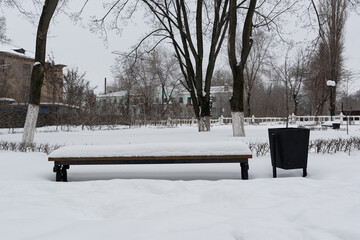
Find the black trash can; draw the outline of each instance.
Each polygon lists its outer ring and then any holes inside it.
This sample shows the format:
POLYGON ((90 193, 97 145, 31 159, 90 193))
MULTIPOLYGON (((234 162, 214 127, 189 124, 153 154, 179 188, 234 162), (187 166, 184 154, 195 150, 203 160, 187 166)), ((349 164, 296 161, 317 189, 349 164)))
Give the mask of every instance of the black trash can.
POLYGON ((276 178, 277 177, 276 168, 289 169, 296 169, 303 168, 303 177, 307 176, 307 167, 308 151, 310 131, 309 129, 297 128, 274 128, 272 129, 268 129, 268 133, 269 137, 271 158, 273 169, 273 177, 276 178))

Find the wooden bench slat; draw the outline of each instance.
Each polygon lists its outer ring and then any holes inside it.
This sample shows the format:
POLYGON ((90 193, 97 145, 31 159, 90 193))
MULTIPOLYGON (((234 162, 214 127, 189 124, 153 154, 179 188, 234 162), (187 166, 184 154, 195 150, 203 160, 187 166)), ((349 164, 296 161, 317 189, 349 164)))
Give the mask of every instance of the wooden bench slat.
POLYGON ((223 156, 161 156, 157 157, 153 156, 128 157, 120 157, 122 156, 116 157, 65 157, 51 158, 51 157, 47 160, 52 161, 105 161, 112 161, 117 160, 121 161, 134 160, 167 160, 202 160, 206 161, 206 159, 213 160, 219 160, 220 163, 222 159, 245 159, 252 158, 252 155, 225 155, 223 156))

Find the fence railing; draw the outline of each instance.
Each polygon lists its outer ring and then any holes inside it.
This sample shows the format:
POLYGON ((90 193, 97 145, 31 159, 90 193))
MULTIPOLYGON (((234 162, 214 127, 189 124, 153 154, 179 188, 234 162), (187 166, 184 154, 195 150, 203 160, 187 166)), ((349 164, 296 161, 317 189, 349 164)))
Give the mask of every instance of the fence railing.
MULTIPOLYGON (((194 118, 192 119, 171 119, 156 121, 146 121, 148 122, 140 121, 136 121, 136 125, 166 126, 189 125, 196 125, 198 120, 194 118)), ((290 124, 319 124, 331 121, 331 116, 296 116, 293 114, 291 114, 288 119, 290 124)), ((257 117, 253 116, 251 117, 247 117, 244 119, 246 124, 251 124, 274 123, 283 123, 286 121, 286 117, 257 117)), ((360 124, 360 116, 347 116, 340 113, 340 115, 333 116, 333 122, 337 122, 341 124, 347 124, 348 120, 350 125, 360 124)), ((221 116, 220 118, 215 119, 211 119, 211 124, 216 124, 221 125, 232 124, 232 119, 221 116)))

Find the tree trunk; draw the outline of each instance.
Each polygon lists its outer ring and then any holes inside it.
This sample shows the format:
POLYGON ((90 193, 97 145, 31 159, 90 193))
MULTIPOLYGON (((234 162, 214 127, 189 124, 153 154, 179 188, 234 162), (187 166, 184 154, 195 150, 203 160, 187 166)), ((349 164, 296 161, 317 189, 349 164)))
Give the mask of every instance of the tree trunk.
POLYGON ((230 99, 230 103, 232 119, 233 136, 236 137, 243 137, 245 136, 244 125, 244 100, 243 102, 244 96, 244 75, 242 71, 241 73, 241 67, 237 66, 234 68, 233 75, 234 81, 233 94, 231 98, 230 99))
POLYGON ((129 90, 127 91, 126 100, 126 120, 129 126, 131 126, 131 120, 130 105, 130 97, 131 91, 129 90))
POLYGON ((232 117, 233 135, 234 136, 245 136, 244 123, 244 113, 242 112, 233 112, 231 113, 232 117))
POLYGON ((199 132, 211 131, 210 130, 210 116, 203 116, 205 117, 200 117, 198 121, 198 128, 199 132))
POLYGON ((35 132, 39 109, 39 105, 31 104, 29 104, 28 107, 26 119, 22 138, 22 142, 27 144, 31 144, 33 141, 35 132))
POLYGON ((43 83, 45 67, 46 46, 47 34, 50 22, 58 4, 58 0, 46 0, 44 4, 41 16, 39 21, 36 40, 35 59, 35 63, 32 71, 30 87, 30 93, 28 110, 25 123, 22 141, 27 144, 31 144, 33 141, 36 128, 36 123, 38 115, 39 108, 41 95, 41 88, 43 83))
POLYGON ((294 111, 293 112, 296 116, 298 113, 298 107, 299 103, 297 99, 299 97, 297 95, 293 95, 294 107, 294 111))
POLYGON ((197 118, 198 118, 198 128, 199 132, 208 131, 210 131, 210 118, 211 120, 210 98, 209 96, 201 97, 203 96, 198 96, 199 102, 199 114, 197 118))
POLYGON ((206 1, 200 0, 193 1, 196 6, 196 12, 189 11, 189 6, 187 1, 174 1, 170 3, 160 4, 155 1, 144 1, 150 7, 150 11, 154 13, 167 33, 168 33, 174 48, 176 57, 179 63, 180 69, 184 77, 186 87, 190 94, 195 115, 199 123, 199 131, 210 131, 210 121, 205 119, 210 119, 210 86, 216 60, 222 46, 223 41, 225 37, 228 25, 227 17, 228 5, 228 0, 224 1, 214 1, 213 6, 213 21, 203 26, 204 17, 211 15, 210 9, 207 5, 206 1), (207 32, 212 28, 210 36, 205 37, 210 41, 209 58, 206 70, 204 67, 204 45, 203 39, 205 35, 204 31, 205 27, 207 32), (172 8, 175 12, 170 12, 172 8), (151 2, 155 3, 153 6, 151 2))
POLYGON ((250 107, 251 94, 252 93, 248 92, 247 97, 247 117, 250 117, 251 115, 251 105, 250 107))
POLYGON ((251 0, 249 6, 248 10, 243 27, 241 59, 239 64, 237 63, 236 54, 236 39, 237 17, 237 0, 230 0, 229 11, 229 45, 228 49, 229 61, 231 69, 233 76, 233 94, 230 100, 230 104, 232 113, 233 127, 233 136, 237 137, 241 136, 245 136, 244 127, 244 71, 246 62, 251 49, 252 43, 252 18, 255 11, 256 4, 256 0, 251 0))

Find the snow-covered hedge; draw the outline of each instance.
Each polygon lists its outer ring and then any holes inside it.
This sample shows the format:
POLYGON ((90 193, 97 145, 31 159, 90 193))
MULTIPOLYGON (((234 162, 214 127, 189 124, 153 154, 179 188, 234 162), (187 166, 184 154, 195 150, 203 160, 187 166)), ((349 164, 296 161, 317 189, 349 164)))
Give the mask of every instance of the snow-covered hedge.
POLYGON ((14 142, 4 141, 0 141, 0 150, 16 151, 23 152, 43 152, 47 154, 48 154, 57 149, 62 146, 59 145, 41 144, 27 144, 20 142, 14 142))
POLYGON ((318 153, 335 153, 339 151, 346 152, 350 152, 350 151, 355 149, 360 150, 360 137, 352 137, 350 138, 345 138, 347 139, 342 138, 332 139, 318 139, 310 141, 309 146, 309 151, 312 151, 318 153))
MULTIPOLYGON (((349 152, 349 153, 353 150, 360 150, 360 137, 353 137, 349 138, 325 139, 317 139, 309 141, 309 152, 318 153, 335 153, 340 151, 343 152, 349 152)), ((48 154, 57 149, 61 147, 60 145, 40 144, 33 144, 27 145, 23 143, 15 142, 4 141, 0 141, 0 150, 16 151, 25 152, 43 152, 48 154)), ((253 142, 248 144, 251 151, 255 156, 263 156, 270 152, 269 142, 253 142)))
MULTIPOLYGON (((352 138, 322 139, 317 139, 309 141, 309 152, 320 153, 335 153, 339 151, 345 152, 349 152, 349 153, 353 150, 360 150, 360 137, 350 137, 352 138)), ((265 142, 257 142, 253 143, 249 143, 249 147, 253 154, 257 156, 263 156, 270 152, 270 148, 269 143, 265 142)))

